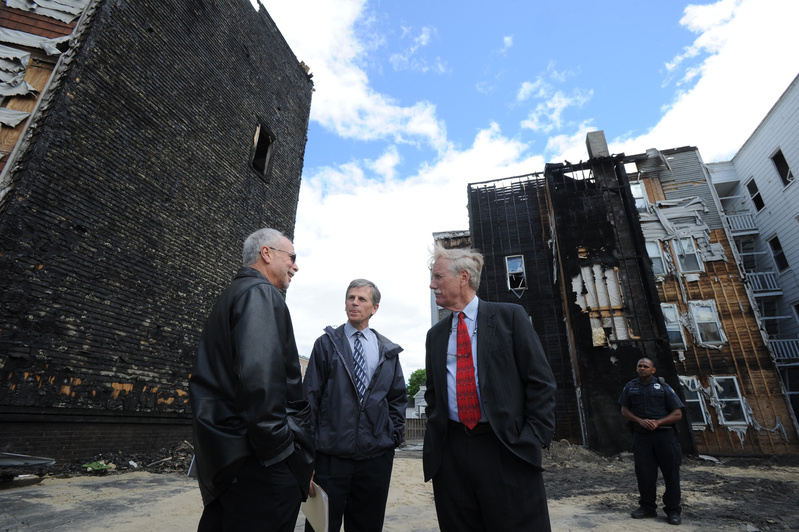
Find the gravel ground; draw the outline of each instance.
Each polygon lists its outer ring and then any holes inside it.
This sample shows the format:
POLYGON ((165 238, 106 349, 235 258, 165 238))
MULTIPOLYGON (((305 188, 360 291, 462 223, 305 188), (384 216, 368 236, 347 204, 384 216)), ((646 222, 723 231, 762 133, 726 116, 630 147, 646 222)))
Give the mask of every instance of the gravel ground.
MULTIPOLYGON (((626 454, 607 459, 581 447, 559 441, 545 455, 545 476, 553 531, 629 532, 642 530, 727 531, 755 532, 799 530, 799 456, 785 456, 766 459, 725 459, 720 462, 695 458, 686 459, 682 469, 683 505, 683 524, 679 530, 667 524, 662 513, 658 519, 632 520, 628 515, 637 505, 632 457, 626 454)), ((72 464, 56 464, 45 471, 0 483, 0 531, 128 531, 154 530, 195 531, 202 510, 196 482, 185 476, 192 454, 191 444, 181 442, 173 447, 145 456, 109 454, 72 464), (103 462, 111 468, 102 473, 86 471, 82 463, 103 462)), ((395 462, 384 530, 390 532, 425 532, 437 530, 431 484, 422 482, 421 443, 413 442, 397 452, 395 462)), ((301 532, 304 519, 300 513, 296 530, 301 532)))

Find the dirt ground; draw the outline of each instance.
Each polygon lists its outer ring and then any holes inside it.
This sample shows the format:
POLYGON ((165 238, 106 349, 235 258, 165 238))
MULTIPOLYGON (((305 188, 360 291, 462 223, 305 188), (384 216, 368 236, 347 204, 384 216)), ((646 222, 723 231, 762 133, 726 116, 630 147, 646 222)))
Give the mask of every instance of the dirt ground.
MULTIPOLYGON (((644 530, 725 531, 799 531, 799 457, 794 456, 765 459, 723 459, 719 462, 696 458, 686 459, 682 469, 683 505, 683 525, 678 529, 668 525, 661 511, 658 519, 632 520, 628 513, 638 506, 631 455, 604 458, 581 447, 561 442, 554 444, 545 456, 545 476, 553 531, 629 532, 644 530)), ((119 467, 104 475, 90 475, 73 466, 54 470, 44 476, 19 477, 0 484, 0 531, 130 531, 153 530, 194 531, 202 510, 196 482, 186 477, 186 448, 179 446, 163 458, 149 457, 139 463, 121 455, 114 457, 119 467)), ((424 532, 437 530, 431 483, 422 482, 421 444, 415 443, 399 451, 395 460, 384 531, 392 532, 424 532)), ((301 531, 304 520, 301 513, 296 530, 301 531)))

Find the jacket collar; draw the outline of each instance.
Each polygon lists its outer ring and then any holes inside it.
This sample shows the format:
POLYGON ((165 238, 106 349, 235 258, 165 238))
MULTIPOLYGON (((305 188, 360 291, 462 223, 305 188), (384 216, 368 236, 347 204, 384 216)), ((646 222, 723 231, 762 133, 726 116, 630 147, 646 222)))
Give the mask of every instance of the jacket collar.
MULTIPOLYGON (((334 344, 341 352, 346 353, 350 352, 349 342, 346 336, 344 324, 335 328, 331 326, 327 326, 324 330, 334 344)), ((383 336, 376 330, 370 328, 377 338, 381 356, 388 358, 393 358, 403 351, 402 347, 383 336)))

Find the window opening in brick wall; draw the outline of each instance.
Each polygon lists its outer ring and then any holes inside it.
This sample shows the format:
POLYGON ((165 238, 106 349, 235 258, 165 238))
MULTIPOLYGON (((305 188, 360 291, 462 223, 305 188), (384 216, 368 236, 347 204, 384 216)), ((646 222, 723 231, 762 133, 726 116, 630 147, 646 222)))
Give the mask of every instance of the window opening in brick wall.
POLYGON ((776 267, 781 272, 789 268, 789 266, 778 237, 776 235, 768 241, 776 267))
POLYGON ((761 196, 758 188, 754 179, 751 179, 746 185, 749 195, 758 213, 764 208, 764 202, 761 196))
POLYGON ((742 396, 740 390, 736 376, 713 376, 711 379, 713 385, 712 392, 719 405, 718 411, 720 416, 719 422, 723 425, 746 425, 748 422, 742 396))
POLYGON ((794 179, 792 172, 783 154, 779 148, 777 151, 771 158, 780 176, 784 186, 786 186, 791 183, 794 179))
POLYGON ((263 124, 258 123, 254 137, 253 156, 251 162, 251 167, 261 174, 266 176, 268 171, 274 144, 274 137, 263 124))
POLYGON ((508 289, 519 295, 518 293, 528 289, 525 268, 524 259, 523 255, 505 256, 508 289))

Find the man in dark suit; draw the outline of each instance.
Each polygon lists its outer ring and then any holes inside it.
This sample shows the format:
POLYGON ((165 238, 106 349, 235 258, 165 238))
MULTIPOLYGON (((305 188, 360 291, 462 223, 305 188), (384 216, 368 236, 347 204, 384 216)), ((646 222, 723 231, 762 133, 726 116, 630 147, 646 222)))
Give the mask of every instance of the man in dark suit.
POLYGON ((550 531, 550 525, 541 466, 541 449, 549 444, 554 433, 555 416, 554 377, 539 340, 524 309, 518 305, 483 301, 476 297, 483 263, 483 255, 473 250, 456 249, 448 250, 437 244, 432 257, 432 277, 430 288, 434 290, 436 304, 454 312, 429 329, 426 342, 426 414, 428 419, 423 452, 425 481, 432 479, 439 526, 442 531, 550 531))

